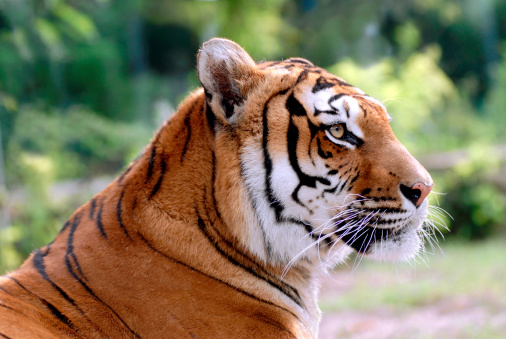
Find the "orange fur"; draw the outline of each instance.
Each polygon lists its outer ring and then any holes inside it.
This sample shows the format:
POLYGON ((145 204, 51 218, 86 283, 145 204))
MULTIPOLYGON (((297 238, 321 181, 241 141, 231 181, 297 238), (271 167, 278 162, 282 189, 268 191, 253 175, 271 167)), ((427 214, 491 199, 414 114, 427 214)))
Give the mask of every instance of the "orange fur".
MULTIPOLYGON (((287 151, 296 144, 286 137, 297 128, 297 146, 293 153, 299 160, 300 171, 324 177, 329 169, 341 170, 341 181, 348 180, 348 194, 371 194, 371 203, 381 190, 385 208, 401 208, 405 203, 398 189, 399 184, 430 183, 431 178, 392 135, 384 109, 341 80, 301 59, 255 65, 240 47, 226 40, 215 39, 205 45, 199 55, 199 76, 204 87, 191 94, 180 106, 176 114, 164 124, 140 157, 117 179, 74 213, 52 243, 32 254, 20 268, 0 278, 0 337, 15 338, 134 338, 138 337, 159 338, 316 338, 320 314, 316 302, 318 276, 322 271, 312 255, 304 255, 285 272, 289 259, 278 252, 268 230, 286 224, 286 247, 299 246, 297 241, 287 241, 295 234, 303 233, 303 222, 280 221, 280 225, 267 225, 258 198, 269 189, 255 190, 255 168, 273 163, 273 174, 288 163, 287 151), (312 109, 310 103, 302 99, 304 88, 313 88, 322 77, 336 83, 331 91, 357 97, 364 113, 355 120, 364 134, 364 145, 355 148, 339 146, 329 140, 324 129, 309 132, 311 119, 287 113, 287 99, 292 94, 308 113, 312 109), (251 156, 256 148, 264 157, 251 156), (358 177, 350 183, 352 172, 358 177), (313 173, 323 167, 325 173, 313 173), (327 159, 319 156, 332 153, 327 159)), ((281 217, 298 209, 317 214, 325 208, 336 214, 344 208, 323 192, 314 199, 283 207, 281 217)), ((318 181, 315 188, 309 184, 296 189, 303 199, 322 185, 318 181)), ((271 190, 277 199, 281 194, 273 180, 271 190)), ((342 246, 342 239, 336 239, 334 245, 342 246)), ((286 181, 295 176, 290 169, 286 181)), ((313 220, 300 214, 300 220, 313 220)), ((351 109, 346 101, 345 110, 351 109)))

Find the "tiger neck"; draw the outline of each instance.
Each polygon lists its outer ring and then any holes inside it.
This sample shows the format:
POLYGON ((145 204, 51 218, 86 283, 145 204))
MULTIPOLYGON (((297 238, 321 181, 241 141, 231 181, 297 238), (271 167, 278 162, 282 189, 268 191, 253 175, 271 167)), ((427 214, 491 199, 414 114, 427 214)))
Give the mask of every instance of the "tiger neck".
MULTIPOLYGON (((283 305, 281 309, 312 334, 316 335, 320 312, 316 304, 318 285, 310 271, 293 268, 283 277, 283 268, 269 263, 262 255, 262 240, 254 214, 241 180, 240 166, 234 137, 218 138, 207 120, 204 94, 199 90, 182 104, 175 116, 163 126, 141 156, 119 178, 80 209, 71 217, 53 243, 34 253, 31 265, 43 279, 52 283, 66 281, 70 284, 77 282, 86 289, 93 290, 92 282, 84 277, 105 259, 99 250, 99 246, 110 246, 110 256, 107 260, 115 261, 124 266, 125 248, 132 254, 141 251, 164 257, 246 293, 269 305, 283 305), (68 271, 61 271, 61 255, 68 271), (254 247, 246 246, 250 241, 254 247), (68 272, 72 279, 68 280, 68 272)), ((134 271, 148 263, 132 259, 128 269, 134 271)), ((163 290, 171 280, 160 279, 160 286, 151 286, 163 290)), ((157 267, 149 267, 155 273, 157 267)))
MULTIPOLYGON (((320 312, 316 304, 318 287, 314 272, 307 268, 294 267, 288 273, 283 272, 284 266, 268 263, 264 239, 249 197, 241 177, 241 167, 238 155, 238 140, 233 133, 221 133, 215 131, 209 117, 211 113, 206 105, 203 93, 198 92, 182 104, 175 116, 160 131, 144 154, 144 166, 149 168, 140 171, 152 188, 144 193, 146 203, 142 211, 137 208, 136 212, 141 214, 140 220, 153 220, 142 225, 141 232, 145 238, 166 253, 176 256, 174 246, 169 246, 164 240, 171 237, 170 232, 183 234, 202 250, 200 259, 194 261, 195 249, 177 246, 179 259, 205 263, 200 269, 207 271, 211 266, 209 258, 214 258, 217 266, 230 265, 231 271, 222 270, 227 276, 233 276, 232 271, 249 275, 263 284, 277 291, 285 302, 302 309, 309 322, 313 323, 319 320, 320 312), (145 225, 155 225, 158 220, 165 220, 163 226, 146 228, 145 225), (157 175, 151 173, 151 168, 158 168, 157 175), (177 228, 170 231, 177 224, 177 228)), ((254 287, 251 292, 255 294, 260 288, 254 287)), ((236 286, 238 282, 229 281, 236 286)))

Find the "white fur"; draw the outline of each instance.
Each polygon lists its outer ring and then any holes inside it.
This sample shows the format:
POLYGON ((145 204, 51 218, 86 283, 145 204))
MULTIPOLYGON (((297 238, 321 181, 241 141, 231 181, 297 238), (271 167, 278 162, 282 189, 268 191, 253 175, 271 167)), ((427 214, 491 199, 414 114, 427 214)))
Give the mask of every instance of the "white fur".
POLYGON ((367 256, 373 259, 381 261, 406 261, 415 257, 421 251, 422 242, 418 233, 426 218, 428 206, 427 199, 418 208, 414 208, 414 206, 405 199, 403 205, 410 208, 408 223, 403 226, 403 232, 398 236, 398 242, 393 239, 383 240, 372 245, 370 251, 367 256))
MULTIPOLYGON (((263 159, 263 149, 258 145, 246 145, 241 153, 241 161, 243 165, 243 173, 245 181, 256 208, 256 213, 272 251, 271 256, 286 264, 301 251, 302 248, 312 245, 311 239, 306 237, 307 233, 300 225, 284 222, 280 223, 276 222, 276 217, 274 211, 270 205, 265 192, 265 170, 263 164, 254 159, 263 159)), ((292 168, 284 164, 273 164, 273 177, 279 180, 272 180, 277 198, 283 201, 283 197, 290 194, 294 187, 298 183, 298 179, 292 168)), ((313 256, 318 254, 313 251, 313 256)), ((290 216, 284 213, 283 216, 290 216)), ((302 213, 297 213, 299 217, 302 213)), ((299 212, 300 209, 295 209, 299 212)))

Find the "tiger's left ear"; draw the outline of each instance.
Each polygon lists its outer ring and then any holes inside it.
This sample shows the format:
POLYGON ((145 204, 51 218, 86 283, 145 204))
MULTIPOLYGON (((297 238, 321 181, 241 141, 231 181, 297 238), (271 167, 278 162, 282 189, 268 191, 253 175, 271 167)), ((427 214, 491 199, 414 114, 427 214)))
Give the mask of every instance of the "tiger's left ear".
POLYGON ((259 73, 255 63, 245 50, 234 42, 226 39, 218 38, 214 38, 203 44, 197 56, 198 70, 198 76, 200 82, 204 88, 208 100, 214 112, 219 111, 228 121, 234 114, 235 106, 241 103, 246 96, 249 90, 258 78, 259 73))

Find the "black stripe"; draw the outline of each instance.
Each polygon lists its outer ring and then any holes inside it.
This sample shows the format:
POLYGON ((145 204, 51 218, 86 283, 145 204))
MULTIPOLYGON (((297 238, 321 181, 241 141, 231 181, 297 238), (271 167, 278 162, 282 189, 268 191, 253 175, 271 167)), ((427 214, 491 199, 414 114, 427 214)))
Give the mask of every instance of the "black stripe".
MULTIPOLYGON (((133 160, 128 167, 121 175, 118 180, 118 183, 121 184, 124 178, 131 170, 138 161, 142 156, 144 154, 140 153, 133 159, 133 160)), ((170 123, 168 122, 165 124, 167 125, 170 123)))
POLYGON ((325 193, 330 193, 332 194, 336 192, 337 188, 339 185, 338 183, 337 185, 331 188, 327 189, 324 190, 325 193))
POLYGON ((70 259, 73 259, 75 266, 77 269, 81 277, 85 277, 80 267, 74 252, 73 237, 78 225, 80 224, 81 214, 78 214, 74 217, 67 240, 67 251, 65 255, 65 262, 68 270, 72 273, 72 268, 71 264, 70 259))
MULTIPOLYGON (((317 234, 312 233, 313 230, 309 222, 290 218, 286 218, 281 215, 284 207, 274 195, 271 184, 272 162, 268 150, 268 118, 267 113, 269 104, 272 99, 280 94, 280 91, 270 98, 265 104, 263 110, 263 143, 262 145, 263 149, 265 173, 265 186, 266 188, 265 193, 269 202, 270 207, 274 210, 276 221, 279 223, 283 222, 294 223, 303 227, 314 240, 318 238, 317 234)), ((292 102, 299 111, 301 107, 305 115, 305 110, 299 102, 300 108, 293 100, 292 102)), ((292 93, 289 97, 296 101, 292 93)), ((286 90, 281 93, 286 93, 286 90)), ((298 191, 299 187, 295 190, 298 191)))
POLYGON ((122 210, 121 205, 122 207, 122 201, 124 194, 125 190, 123 190, 120 195, 120 197, 117 204, 117 219, 120 226, 123 230, 126 236, 130 238, 131 238, 126 228, 123 223, 122 218, 122 210))
POLYGON ((7 335, 0 333, 0 337, 7 339, 12 339, 12 338, 7 336, 7 335))
POLYGON ((314 115, 315 117, 323 113, 331 115, 340 115, 340 113, 338 111, 334 110, 320 110, 315 107, 314 108, 314 115))
POLYGON ((367 108, 366 110, 362 104, 359 105, 359 106, 361 109, 364 115, 364 118, 367 118, 367 108))
POLYGON ((292 287, 285 284, 285 286, 280 286, 275 283, 269 279, 262 276, 256 271, 249 267, 243 265, 233 257, 224 251, 220 246, 219 242, 209 233, 208 229, 201 216, 197 212, 198 218, 198 225, 200 229, 208 239, 217 251, 229 261, 233 264, 245 270, 251 274, 255 277, 262 280, 266 282, 277 289, 295 302, 299 306, 304 308, 299 294, 297 290, 292 287))
POLYGON ((77 306, 72 298, 64 291, 49 278, 46 271, 44 261, 44 257, 48 254, 46 253, 43 254, 40 250, 38 250, 34 253, 33 260, 33 264, 35 268, 39 273, 42 277, 45 280, 51 284, 59 293, 62 297, 70 303, 77 308, 83 313, 77 306))
POLYGON ((333 157, 333 156, 332 152, 326 152, 322 149, 320 140, 318 137, 317 142, 318 154, 321 158, 326 159, 333 157))
POLYGON ((312 89, 312 92, 315 93, 322 90, 327 88, 334 87, 335 85, 335 83, 329 82, 325 77, 321 76, 317 79, 316 83, 312 89))
POLYGON ((70 221, 68 219, 64 224, 62 228, 59 232, 59 233, 63 233, 68 227, 70 225, 70 221))
POLYGON ((92 220, 94 219, 94 215, 96 206, 96 198, 92 198, 94 199, 91 199, 90 204, 91 205, 90 208, 89 218, 92 220))
MULTIPOLYGON (((187 150, 189 144, 191 139, 192 131, 190 122, 191 114, 191 110, 190 112, 186 117, 184 121, 184 124, 187 130, 187 134, 183 148, 180 159, 180 163, 182 163, 184 161, 187 150)), ((196 105, 193 105, 192 108, 193 110, 193 107, 196 105)))
POLYGON ((96 221, 97 227, 99 230, 102 236, 107 239, 107 235, 104 229, 104 226, 102 222, 102 215, 104 204, 105 199, 101 201, 99 210, 96 217, 96 221))
MULTIPOLYGON (((293 116, 307 116, 307 113, 298 100, 294 97, 292 92, 286 103, 286 107, 291 115, 291 117, 287 137, 288 138, 287 143, 288 147, 289 159, 292 167, 297 174, 302 185, 314 188, 316 187, 316 180, 326 185, 330 185, 330 183, 327 179, 319 177, 311 177, 302 172, 298 162, 296 151, 296 147, 298 143, 299 135, 298 129, 293 122, 293 116)), ((264 138, 266 133, 265 130, 267 116, 264 111, 264 138)))
POLYGON ((340 140, 348 142, 351 144, 356 146, 357 148, 363 145, 364 141, 360 138, 351 132, 347 130, 346 126, 344 126, 345 128, 345 133, 343 137, 340 140))
MULTIPOLYGON (((307 112, 306 111, 302 105, 294 96, 293 91, 288 98, 286 103, 286 107, 289 112, 291 115, 300 116, 307 116, 307 112)), ((267 103, 264 107, 264 112, 267 107, 267 103)), ((265 126, 265 121, 264 124, 265 126)))
MULTIPOLYGON (((2 291, 7 294, 9 295, 13 295, 6 290, 0 286, 0 291, 2 291)), ((8 278, 10 277, 6 276, 4 276, 8 278)))
POLYGON ((130 172, 133 167, 135 163, 135 161, 129 165, 125 171, 120 175, 118 179, 118 183, 121 184, 125 176, 130 172))
POLYGON ((148 199, 148 200, 152 199, 154 195, 158 192, 161 186, 166 170, 166 165, 165 160, 163 156, 160 157, 161 164, 160 175, 155 185, 152 190, 148 199))
POLYGON ((365 189, 359 194, 364 196, 370 193, 371 192, 371 188, 367 188, 365 189))
POLYGON ((216 185, 216 157, 214 152, 212 152, 212 168, 211 189, 211 194, 214 208, 212 209, 216 214, 217 219, 224 224, 225 224, 221 215, 220 210, 220 209, 217 202, 215 189, 216 185))
POLYGON ((41 303, 43 303, 51 312, 56 318, 71 328, 75 330, 75 329, 72 323, 68 317, 67 317, 53 305, 43 298, 34 293, 23 286, 20 282, 15 279, 11 277, 7 277, 17 284, 18 286, 35 297, 39 299, 41 303))
POLYGON ((154 161, 156 154, 156 145, 153 144, 152 147, 149 163, 148 167, 147 176, 145 180, 146 183, 152 176, 153 174, 154 161))
POLYGON ((297 315, 288 309, 282 307, 267 300, 262 299, 235 286, 232 285, 227 282, 205 273, 185 263, 171 257, 157 249, 145 238, 142 234, 138 233, 139 237, 144 241, 149 248, 160 255, 161 255, 170 261, 176 264, 184 266, 184 267, 202 275, 212 280, 216 281, 225 285, 233 289, 238 292, 258 301, 272 306, 280 309, 288 313, 298 320, 300 321, 297 315))
POLYGON ((69 233, 67 246, 67 252, 65 256, 65 261, 67 269, 72 276, 94 299, 102 304, 108 308, 126 328, 127 330, 137 338, 140 338, 140 336, 130 328, 120 316, 113 309, 97 296, 91 288, 85 283, 83 274, 80 268, 76 257, 74 251, 74 247, 73 242, 74 238, 74 234, 79 224, 80 218, 79 214, 75 216, 75 221, 73 222, 69 233), (79 275, 75 272, 73 267, 71 264, 69 257, 73 259, 76 267, 78 271, 79 275))
POLYGON ((216 117, 209 104, 208 100, 206 98, 206 106, 205 104, 206 110, 206 117, 209 128, 214 134, 215 131, 216 117))
POLYGON ((308 73, 309 73, 307 69, 304 69, 299 75, 296 81, 295 85, 296 85, 303 81, 308 77, 308 73))
POLYGON ((319 91, 339 85, 347 87, 354 87, 342 80, 335 78, 327 78, 323 76, 320 76, 317 80, 312 90, 313 94, 319 91))
POLYGON ((123 173, 119 176, 118 180, 118 183, 121 184, 125 176, 129 173, 132 168, 133 165, 129 165, 131 166, 128 166, 126 170, 122 172, 123 173))
POLYGON ((19 311, 11 307, 4 304, 5 303, 0 303, 0 307, 3 307, 12 311, 14 311, 20 313, 19 311))
MULTIPOLYGON (((298 300, 300 300, 300 296, 298 292, 295 288, 284 282, 264 269, 264 268, 253 259, 237 249, 235 245, 225 238, 213 224, 210 218, 209 211, 216 209, 216 203, 214 204, 215 209, 210 209, 206 204, 207 193, 205 187, 203 190, 204 194, 202 199, 203 203, 203 209, 206 213, 206 216, 211 223, 210 227, 206 227, 206 229, 210 229, 214 231, 216 235, 222 243, 224 243, 233 251, 252 266, 248 268, 243 264, 236 262, 239 266, 251 273, 250 269, 252 270, 257 269, 253 274, 259 278, 271 283, 272 279, 280 283, 275 285, 282 290, 281 291, 290 297, 290 293, 294 294, 298 300), (266 275, 269 279, 260 276, 260 273, 266 275)), ((220 246, 220 242, 210 234, 206 233, 209 240, 214 239, 215 247, 220 246)), ((222 254, 226 252, 225 248, 220 251, 221 247, 216 249, 222 254)), ((218 213, 218 219, 224 226, 225 224, 218 213)))
MULTIPOLYGON (((267 118, 268 105, 272 97, 266 103, 263 110, 263 139, 262 143, 264 159, 265 175, 265 179, 266 195, 270 204, 271 208, 274 209, 275 215, 278 222, 282 220, 282 212, 284 209, 284 207, 274 195, 271 185, 272 161, 269 154, 268 149, 268 116, 267 118)), ((289 97, 293 97, 292 93, 289 97)))
POLYGON ((338 194, 341 193, 344 188, 348 182, 350 178, 351 177, 347 177, 347 179, 343 181, 341 185, 338 190, 338 194))
MULTIPOLYGON (((42 252, 41 250, 37 250, 34 254, 32 261, 35 269, 39 272, 43 279, 50 283, 58 292, 63 298, 79 311, 79 313, 87 319, 91 324, 91 322, 84 312, 67 293, 51 280, 47 274, 45 267, 44 259, 48 254, 50 249, 48 244, 46 252, 42 252)), ((65 228, 70 225, 70 220, 65 223, 65 228)))
POLYGON ((352 187, 353 188, 352 184, 359 178, 360 174, 360 172, 357 172, 357 173, 352 179, 349 184, 348 191, 351 191, 352 187))
POLYGON ((290 162, 291 166, 298 176, 300 182, 299 186, 305 186, 313 188, 316 188, 316 181, 320 182, 325 185, 330 185, 330 181, 325 178, 319 177, 313 177, 305 174, 301 169, 298 162, 298 158, 296 152, 296 147, 299 141, 299 133, 298 129, 294 123, 293 116, 290 120, 287 137, 287 141, 289 157, 290 162))
MULTIPOLYGON (((338 94, 337 94, 333 96, 328 100, 328 104, 331 106, 332 106, 332 102, 337 100, 341 98, 343 96, 348 95, 344 93, 340 93, 338 94)), ((349 115, 348 116, 349 118, 349 115)))

